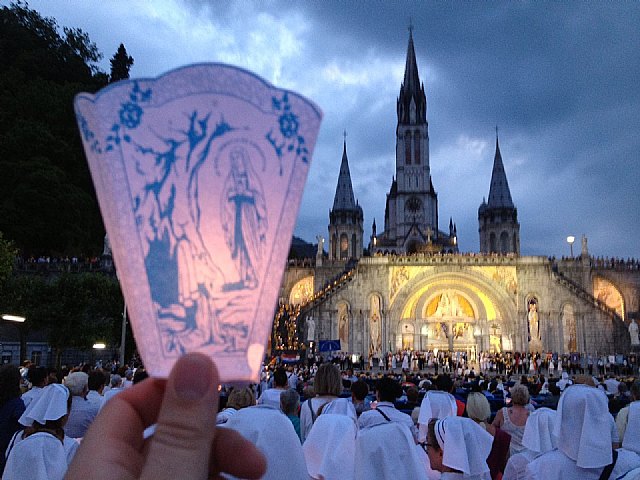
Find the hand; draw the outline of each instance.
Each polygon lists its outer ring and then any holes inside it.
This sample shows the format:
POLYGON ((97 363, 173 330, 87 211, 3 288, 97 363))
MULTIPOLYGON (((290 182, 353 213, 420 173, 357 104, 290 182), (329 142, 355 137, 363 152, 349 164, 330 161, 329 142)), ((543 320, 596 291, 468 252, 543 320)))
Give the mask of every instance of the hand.
POLYGON ((188 480, 219 478, 218 473, 225 472, 237 477, 255 479, 263 475, 266 469, 266 460, 256 447, 235 431, 228 429, 216 429, 215 422, 219 398, 218 388, 219 376, 214 363, 204 355, 195 353, 182 356, 174 366, 167 380, 149 378, 115 396, 107 403, 86 434, 65 478, 69 480, 136 479, 173 480, 177 478, 188 480), (157 422, 155 434, 147 440, 143 440, 143 430, 157 422))

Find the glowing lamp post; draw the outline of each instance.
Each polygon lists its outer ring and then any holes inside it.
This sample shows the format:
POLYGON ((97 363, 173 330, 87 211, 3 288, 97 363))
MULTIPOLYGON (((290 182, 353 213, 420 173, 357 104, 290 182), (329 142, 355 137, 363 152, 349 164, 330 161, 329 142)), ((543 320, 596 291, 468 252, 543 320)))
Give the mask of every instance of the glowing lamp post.
POLYGON ((568 236, 567 237, 567 242, 570 246, 570 255, 572 259, 573 257, 573 244, 575 241, 575 237, 572 235, 568 236))
POLYGON ((26 317, 10 314, 2 314, 1 319, 7 321, 14 322, 18 332, 19 339, 20 357, 19 361, 21 362, 25 359, 27 351, 26 338, 24 330, 21 324, 25 323, 26 317))

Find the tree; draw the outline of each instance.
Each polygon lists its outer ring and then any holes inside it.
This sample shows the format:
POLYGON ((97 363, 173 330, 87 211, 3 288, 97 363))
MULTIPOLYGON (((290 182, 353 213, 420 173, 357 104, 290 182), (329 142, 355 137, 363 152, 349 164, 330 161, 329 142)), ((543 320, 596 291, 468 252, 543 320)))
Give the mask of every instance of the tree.
POLYGON ((3 234, 0 230, 0 293, 5 282, 11 275, 17 252, 12 242, 3 238, 3 234))
POLYGON ((134 62, 134 58, 128 55, 124 45, 121 43, 117 51, 110 60, 111 68, 110 83, 129 78, 129 71, 134 62))
POLYGON ((73 107, 73 98, 80 91, 94 92, 107 84, 107 75, 99 71, 97 63, 102 57, 96 46, 81 29, 65 28, 61 34, 55 19, 42 17, 23 2, 0 8, 0 124, 0 224, 0 229, 25 255, 92 255, 100 252, 104 229, 87 163, 85 159, 73 107))
POLYGON ((96 341, 102 340, 111 345, 115 345, 119 338, 119 330, 123 301, 118 282, 113 278, 97 273, 69 274, 62 275, 52 282, 45 302, 46 308, 46 324, 41 325, 48 330, 47 338, 56 355, 56 365, 62 353, 66 348, 90 349, 96 341))

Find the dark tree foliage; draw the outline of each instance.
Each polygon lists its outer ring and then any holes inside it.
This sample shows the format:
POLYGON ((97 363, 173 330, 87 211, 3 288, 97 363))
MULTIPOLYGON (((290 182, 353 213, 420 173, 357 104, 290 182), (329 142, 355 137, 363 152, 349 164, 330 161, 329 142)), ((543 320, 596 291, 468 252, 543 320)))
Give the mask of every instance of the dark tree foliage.
POLYGON ((110 60, 111 68, 110 83, 129 78, 129 71, 134 62, 133 57, 129 56, 124 45, 120 44, 118 50, 110 60))
POLYGON ((13 275, 0 286, 0 305, 7 311, 17 313, 26 317, 27 321, 16 326, 21 329, 21 338, 33 331, 45 332, 48 343, 55 351, 58 358, 65 349, 71 347, 88 350, 97 340, 104 341, 110 346, 117 345, 120 340, 120 330, 123 300, 119 285, 116 279, 100 273, 87 273, 83 274, 64 274, 58 277, 50 278, 34 275, 13 275))
POLYGON ((26 255, 92 255, 100 253, 104 230, 88 168, 82 147, 73 109, 73 98, 79 91, 94 92, 107 84, 107 76, 95 66, 102 57, 96 46, 81 29, 64 28, 61 34, 55 19, 43 17, 23 2, 0 8, 0 192, 0 230, 26 255))

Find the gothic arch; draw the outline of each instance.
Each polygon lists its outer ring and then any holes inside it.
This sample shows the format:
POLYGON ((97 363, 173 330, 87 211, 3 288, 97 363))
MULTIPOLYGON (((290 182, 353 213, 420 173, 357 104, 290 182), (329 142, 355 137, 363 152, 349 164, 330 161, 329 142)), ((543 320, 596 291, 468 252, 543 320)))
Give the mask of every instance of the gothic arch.
POLYGON ((593 281, 593 293, 594 297, 602 302, 615 311, 623 321, 626 315, 626 311, 624 297, 621 291, 613 281, 601 276, 594 276, 593 281))
POLYGON ((434 296, 445 290, 452 290, 468 301, 473 317, 474 328, 480 329, 472 333, 488 337, 492 328, 494 333, 499 331, 505 344, 505 349, 522 349, 526 336, 526 329, 523 335, 517 316, 517 307, 513 299, 502 286, 491 282, 488 278, 476 271, 435 273, 429 272, 420 273, 406 283, 397 294, 389 307, 390 333, 400 334, 403 323, 408 320, 413 321, 417 332, 422 332, 422 327, 425 319, 421 317, 424 308, 434 296))
POLYGON ((313 275, 310 275, 301 279, 295 283, 290 292, 289 297, 289 303, 295 305, 299 305, 305 303, 310 300, 313 295, 314 291, 314 279, 313 275))

